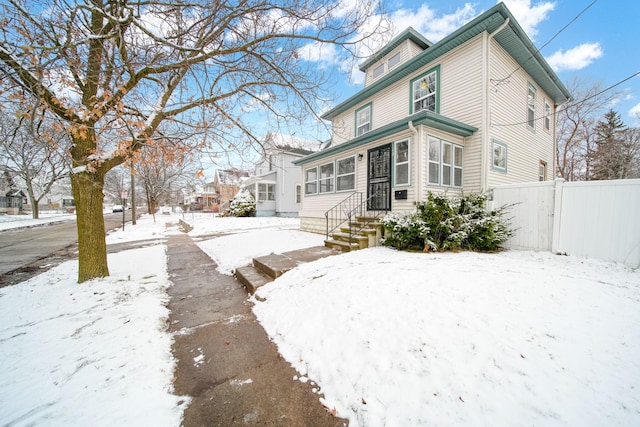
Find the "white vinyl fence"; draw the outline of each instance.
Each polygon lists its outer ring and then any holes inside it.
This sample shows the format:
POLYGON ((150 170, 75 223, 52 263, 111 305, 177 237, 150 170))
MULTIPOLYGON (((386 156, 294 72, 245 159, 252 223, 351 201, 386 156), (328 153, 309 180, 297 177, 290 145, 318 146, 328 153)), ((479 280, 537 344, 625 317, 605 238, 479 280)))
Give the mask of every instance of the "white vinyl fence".
POLYGON ((515 231, 514 236, 507 242, 506 247, 516 249, 544 250, 559 253, 621 262, 633 268, 640 268, 640 179, 630 180, 597 181, 579 182, 565 182, 560 179, 555 181, 551 181, 500 186, 493 189, 492 206, 496 208, 503 205, 515 205, 510 209, 511 226, 515 231))

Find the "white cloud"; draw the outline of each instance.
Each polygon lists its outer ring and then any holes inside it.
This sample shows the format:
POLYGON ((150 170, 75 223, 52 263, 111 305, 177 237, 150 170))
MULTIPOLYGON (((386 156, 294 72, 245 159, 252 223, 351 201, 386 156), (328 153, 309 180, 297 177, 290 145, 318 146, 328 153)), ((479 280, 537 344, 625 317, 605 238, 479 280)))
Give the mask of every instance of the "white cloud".
POLYGON ((509 9, 520 25, 532 40, 534 39, 538 32, 537 27, 541 22, 547 18, 548 13, 555 9, 555 2, 542 2, 532 5, 530 0, 503 0, 508 9, 509 9))
POLYGON ((628 111, 628 115, 631 117, 638 119, 640 122, 640 103, 638 103, 628 111))
POLYGON ((335 64, 337 56, 337 47, 331 44, 315 41, 305 45, 298 49, 297 53, 301 59, 308 61, 329 64, 335 64))
POLYGON ((595 59, 599 58, 603 55, 604 51, 599 43, 584 43, 571 49, 564 51, 562 49, 557 51, 546 59, 553 69, 557 72, 565 70, 579 70, 586 67, 592 63, 595 59))
POLYGON ((457 9, 454 13, 437 16, 435 11, 426 4, 422 4, 417 11, 406 9, 399 9, 393 12, 390 16, 396 34, 404 31, 407 27, 411 26, 432 42, 436 42, 448 35, 475 17, 477 13, 474 8, 470 3, 466 3, 463 7, 457 9))

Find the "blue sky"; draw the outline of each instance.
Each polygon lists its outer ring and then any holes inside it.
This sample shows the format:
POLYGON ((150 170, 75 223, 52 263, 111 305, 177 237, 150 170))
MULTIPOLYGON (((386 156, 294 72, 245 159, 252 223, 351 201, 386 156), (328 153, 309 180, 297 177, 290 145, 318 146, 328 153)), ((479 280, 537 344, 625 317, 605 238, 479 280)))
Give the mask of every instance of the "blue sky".
MULTIPOLYGON (((596 0, 580 17, 540 51, 565 83, 576 77, 609 87, 640 71, 640 2, 636 0, 596 0)), ((430 40, 436 42, 478 15, 495 5, 496 1, 429 0, 425 1, 409 0, 381 0, 397 34, 408 26, 412 26, 430 40)), ((504 2, 537 47, 541 47, 594 1, 592 0, 555 0, 547 1, 525 0, 506 0, 504 2)), ((610 107, 617 111, 628 126, 640 126, 640 74, 616 88, 621 94, 610 107)), ((353 83, 341 85, 338 103, 362 89, 362 74, 357 70, 352 76, 353 83)))

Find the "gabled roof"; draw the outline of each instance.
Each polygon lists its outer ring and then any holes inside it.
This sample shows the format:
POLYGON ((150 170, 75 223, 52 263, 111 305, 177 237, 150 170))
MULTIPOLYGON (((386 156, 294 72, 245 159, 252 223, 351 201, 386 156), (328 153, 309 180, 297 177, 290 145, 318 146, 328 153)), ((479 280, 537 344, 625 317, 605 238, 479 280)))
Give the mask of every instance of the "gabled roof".
POLYGON ((560 105, 572 98, 569 92, 539 52, 503 3, 499 3, 413 58, 409 60, 377 81, 322 115, 323 119, 329 120, 341 113, 356 106, 373 95, 401 79, 409 76, 448 52, 454 49, 485 31, 492 33, 508 20, 507 26, 495 35, 495 39, 553 100, 555 104, 560 105))
POLYGON ((364 72, 375 62, 382 58, 405 41, 410 40, 420 47, 425 50, 434 44, 411 27, 409 27, 402 32, 381 49, 375 53, 367 60, 360 65, 359 69, 364 72))
POLYGON ((319 150, 321 142, 317 141, 313 141, 289 135, 269 132, 265 137, 263 143, 263 148, 266 150, 272 149, 298 155, 307 155, 319 150))
POLYGON ((240 185, 244 179, 249 177, 249 172, 245 171, 233 168, 235 169, 221 170, 217 170, 216 175, 214 181, 214 185, 240 185))
POLYGON ((323 157, 339 153, 408 129, 410 121, 413 126, 424 125, 464 137, 472 135, 477 129, 477 128, 430 111, 424 110, 405 118, 373 130, 351 140, 347 142, 332 146, 293 162, 296 165, 302 165, 323 157))

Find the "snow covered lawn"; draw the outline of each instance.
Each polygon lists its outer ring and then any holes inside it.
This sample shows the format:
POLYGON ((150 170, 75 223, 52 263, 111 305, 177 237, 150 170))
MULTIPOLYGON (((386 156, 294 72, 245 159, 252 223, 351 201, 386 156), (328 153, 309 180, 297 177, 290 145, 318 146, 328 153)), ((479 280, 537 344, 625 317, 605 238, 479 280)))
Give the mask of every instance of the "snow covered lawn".
POLYGON ((534 252, 417 254, 376 248, 327 258, 296 268, 258 291, 254 311, 283 356, 299 371, 302 379, 316 381, 325 397, 322 403, 350 421, 350 426, 455 426, 466 425, 521 426, 640 426, 640 273, 616 264, 534 252))

